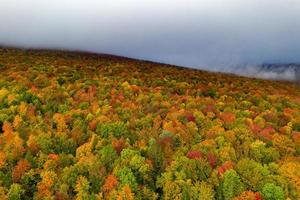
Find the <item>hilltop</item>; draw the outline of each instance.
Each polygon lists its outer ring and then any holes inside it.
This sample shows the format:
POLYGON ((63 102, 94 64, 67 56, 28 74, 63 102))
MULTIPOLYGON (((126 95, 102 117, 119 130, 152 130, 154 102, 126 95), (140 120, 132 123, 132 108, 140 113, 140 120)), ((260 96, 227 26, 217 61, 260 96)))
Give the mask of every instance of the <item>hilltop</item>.
POLYGON ((300 87, 294 83, 286 81, 272 81, 204 71, 110 55, 79 52, 1 48, 0 53, 0 153, 0 199, 172 199, 218 199, 253 200, 264 199, 269 200, 300 199, 300 87))

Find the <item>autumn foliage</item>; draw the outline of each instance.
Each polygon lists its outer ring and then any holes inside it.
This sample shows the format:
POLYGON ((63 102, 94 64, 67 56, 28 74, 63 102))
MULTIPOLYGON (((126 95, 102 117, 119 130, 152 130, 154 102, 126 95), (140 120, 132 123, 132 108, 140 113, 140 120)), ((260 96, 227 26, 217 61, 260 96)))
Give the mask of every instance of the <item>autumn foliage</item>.
POLYGON ((8 49, 0 48, 0 199, 107 199, 112 200, 153 199, 252 200, 295 200, 300 198, 300 87, 293 83, 246 78, 227 74, 207 72, 113 56, 74 52, 8 49))

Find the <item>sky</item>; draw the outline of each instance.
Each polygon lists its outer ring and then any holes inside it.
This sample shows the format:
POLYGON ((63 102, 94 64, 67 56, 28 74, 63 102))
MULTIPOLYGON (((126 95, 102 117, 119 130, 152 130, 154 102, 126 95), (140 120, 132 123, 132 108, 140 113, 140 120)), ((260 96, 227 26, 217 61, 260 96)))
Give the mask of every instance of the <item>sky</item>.
POLYGON ((235 72, 232 66, 241 65, 248 65, 264 63, 300 63, 300 0, 250 0, 246 1, 240 0, 21 0, 0 0, 0 44, 30 48, 46 48, 79 50, 113 54, 209 70, 235 72))

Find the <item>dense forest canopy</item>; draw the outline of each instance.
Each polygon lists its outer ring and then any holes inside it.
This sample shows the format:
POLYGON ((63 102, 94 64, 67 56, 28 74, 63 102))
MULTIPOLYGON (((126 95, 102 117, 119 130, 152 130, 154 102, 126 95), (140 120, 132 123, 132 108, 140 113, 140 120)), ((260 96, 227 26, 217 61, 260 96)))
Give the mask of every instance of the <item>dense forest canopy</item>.
POLYGON ((6 49, 0 49, 0 199, 57 199, 116 199, 120 200, 141 199, 178 199, 257 200, 261 199, 270 200, 300 199, 300 87, 290 82, 279 82, 247 78, 218 73, 213 73, 111 56, 71 52, 6 49))

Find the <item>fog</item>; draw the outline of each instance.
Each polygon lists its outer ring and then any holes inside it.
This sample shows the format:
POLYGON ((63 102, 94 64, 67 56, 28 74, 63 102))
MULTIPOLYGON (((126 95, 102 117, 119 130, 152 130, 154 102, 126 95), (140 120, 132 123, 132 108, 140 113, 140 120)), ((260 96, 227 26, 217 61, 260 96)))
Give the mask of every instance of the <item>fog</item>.
MULTIPOLYGON (((300 0, 252 0, 248 1, 232 0, 98 0, 0 0, 0 45, 5 45, 32 48, 46 48, 79 50, 113 54, 209 70, 231 72, 257 76, 249 66, 265 63, 300 63, 300 0), (236 66, 240 66, 238 71, 236 66)), ((295 79, 295 72, 289 70, 287 74, 274 72, 270 75, 264 74, 263 78, 295 79)))

